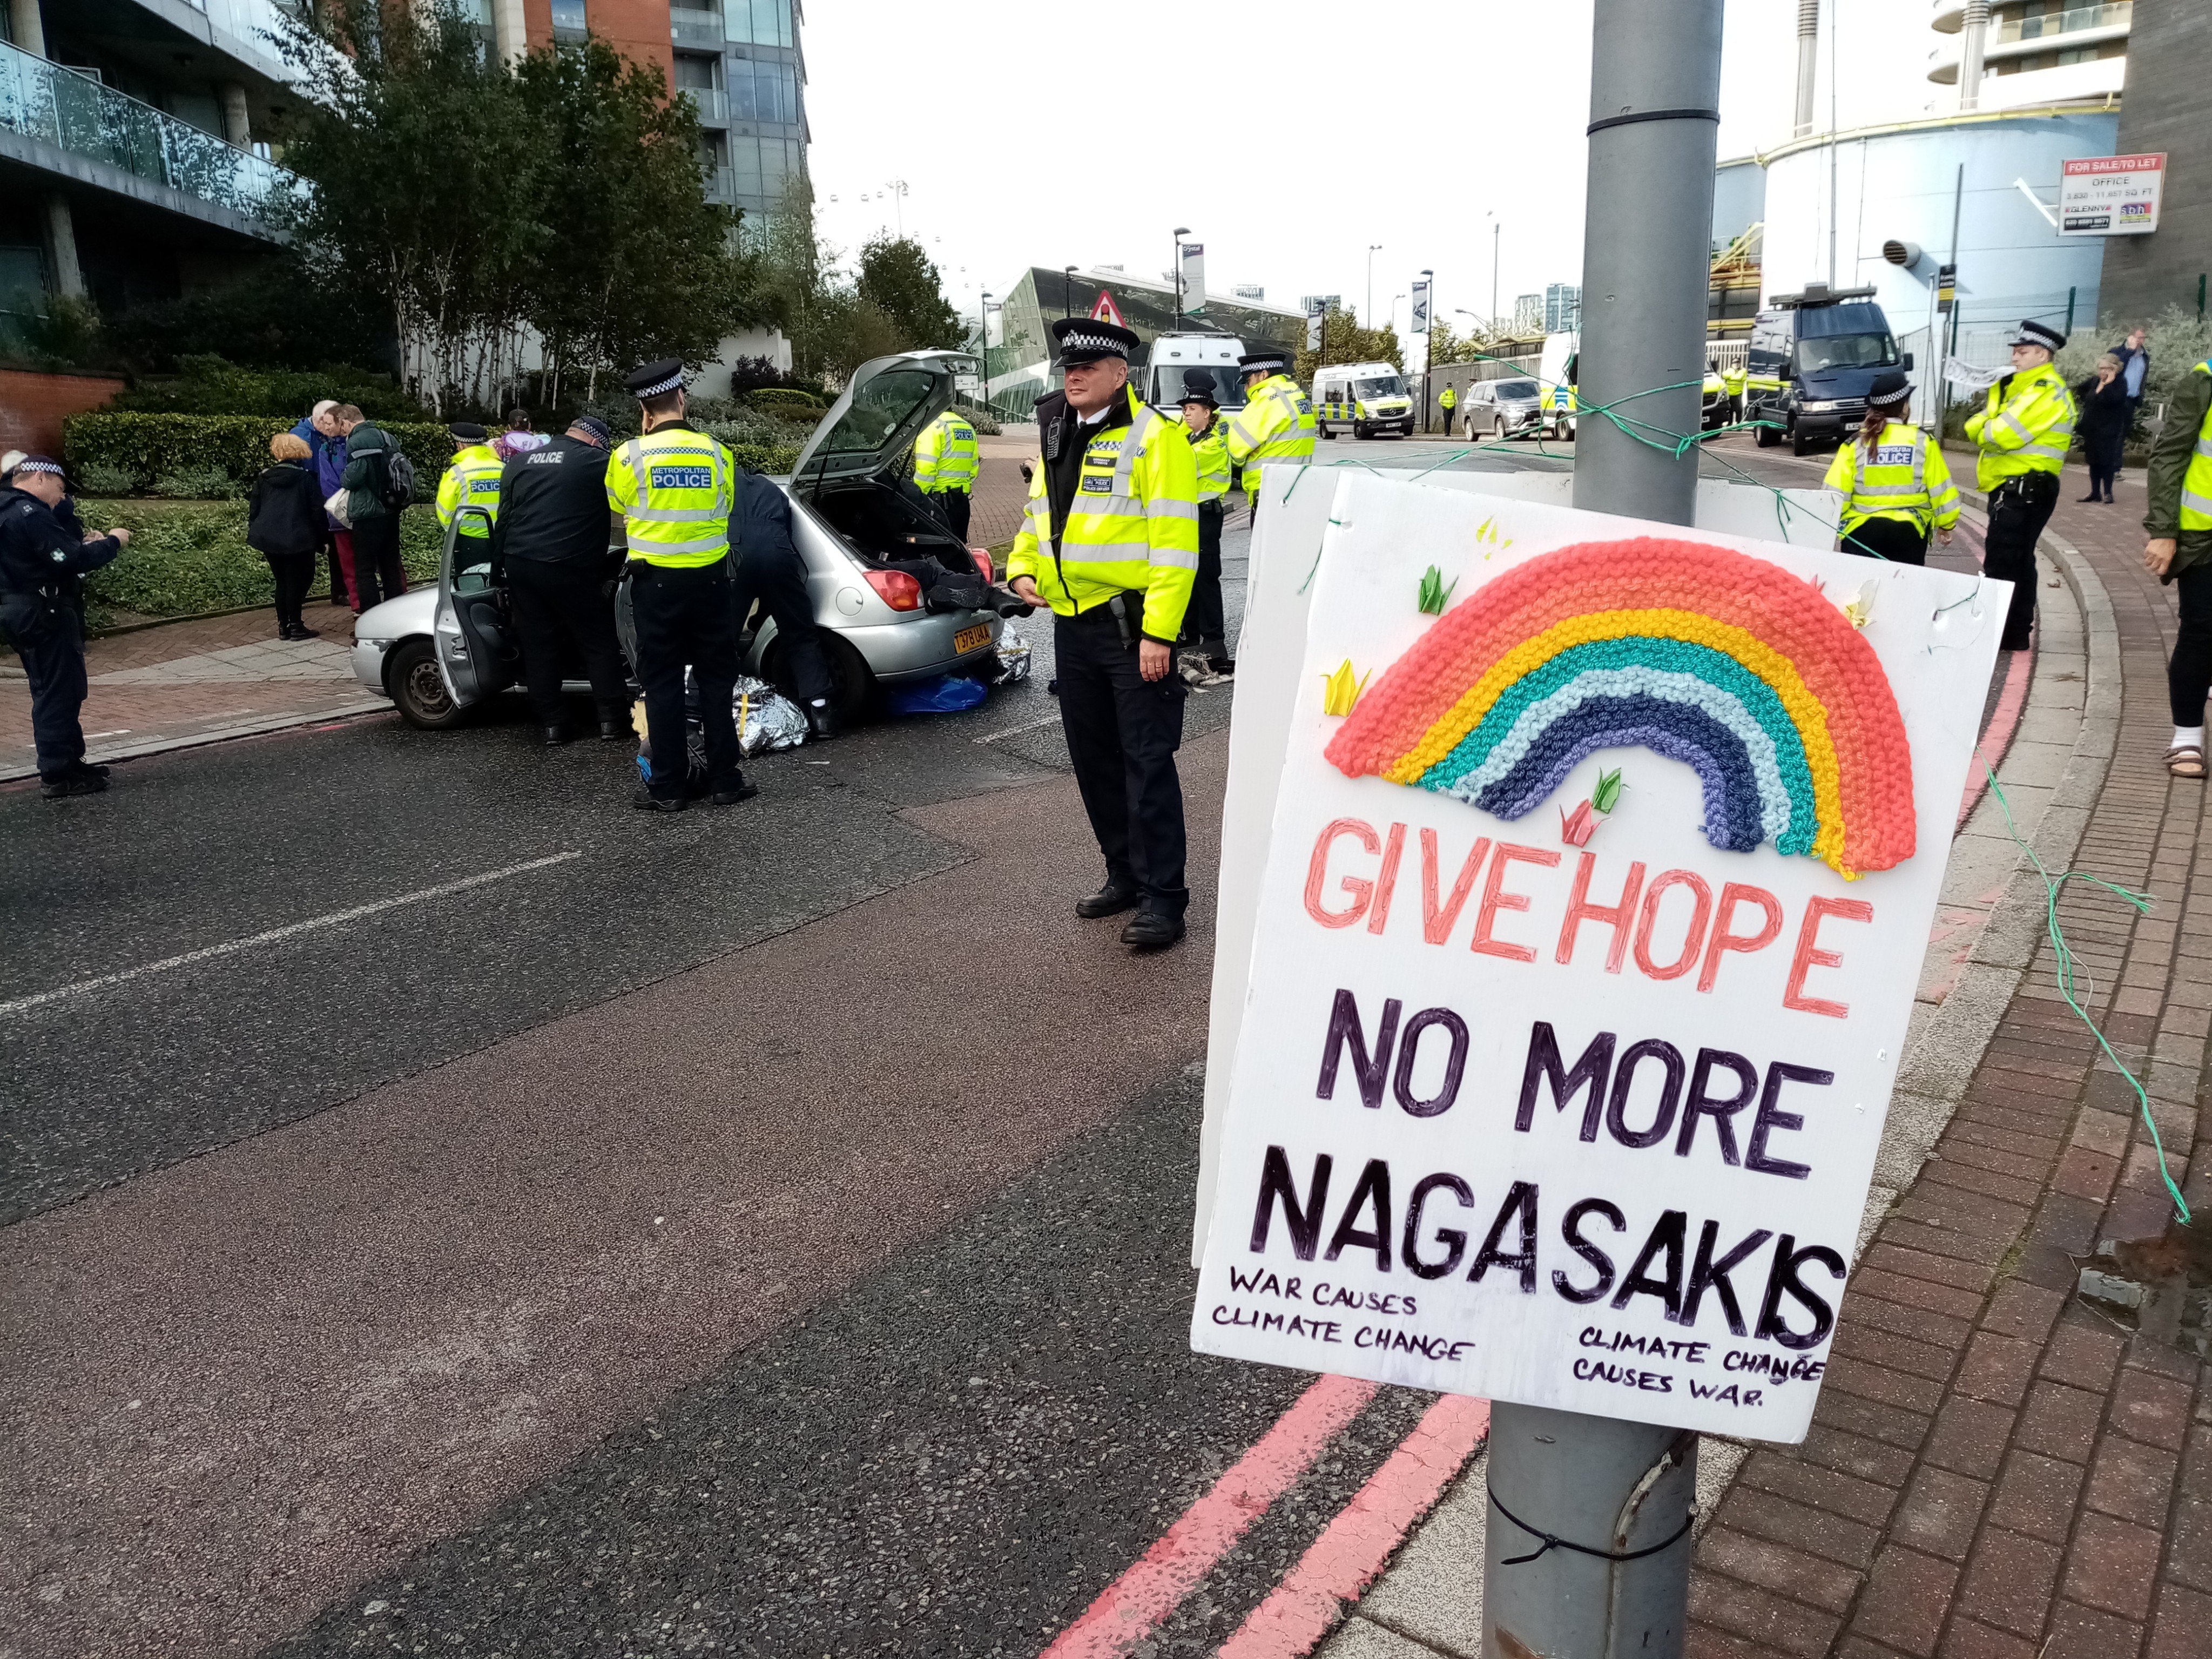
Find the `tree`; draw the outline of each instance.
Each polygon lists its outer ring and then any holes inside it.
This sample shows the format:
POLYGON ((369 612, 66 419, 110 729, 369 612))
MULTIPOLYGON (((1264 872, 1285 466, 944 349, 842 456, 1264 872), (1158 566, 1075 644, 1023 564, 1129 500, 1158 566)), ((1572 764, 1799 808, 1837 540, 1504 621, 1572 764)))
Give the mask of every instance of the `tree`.
POLYGON ((894 349, 930 348, 957 350, 966 343, 967 335, 957 312, 943 294, 940 273, 920 244, 911 239, 878 237, 862 246, 856 289, 860 301, 876 307, 902 343, 894 349))
POLYGON ((1295 379, 1310 386, 1315 372, 1319 367, 1344 362, 1386 362, 1402 373, 1404 362, 1394 325, 1386 324, 1381 330, 1361 327, 1351 314, 1332 305, 1323 319, 1322 343, 1318 350, 1298 349, 1294 366, 1295 379))

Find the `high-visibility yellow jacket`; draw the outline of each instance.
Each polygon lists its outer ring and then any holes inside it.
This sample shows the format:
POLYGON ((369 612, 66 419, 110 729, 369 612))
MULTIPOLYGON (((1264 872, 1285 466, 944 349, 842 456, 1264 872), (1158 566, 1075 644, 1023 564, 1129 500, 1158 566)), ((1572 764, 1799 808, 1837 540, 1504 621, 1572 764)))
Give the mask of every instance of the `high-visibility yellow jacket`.
POLYGON ((1887 425, 1871 456, 1861 457, 1857 437, 1841 445, 1823 481, 1826 487, 1841 491, 1845 498, 1840 526, 1845 535, 1869 518, 1888 518, 1911 521, 1924 533, 1930 528, 1949 530, 1960 517, 1960 496, 1942 454, 1917 426, 1893 421, 1887 425))
MULTIPOLYGON (((436 497, 436 511, 441 529, 452 527, 457 510, 465 506, 488 509, 495 520, 499 508, 501 477, 505 465, 488 444, 476 444, 459 450, 441 478, 436 497)), ((484 520, 472 515, 461 520, 460 535, 484 538, 489 532, 484 520)))
MULTIPOLYGON (((1055 614, 1070 616, 1094 609, 1127 591, 1143 594, 1142 633, 1158 641, 1172 644, 1179 635, 1198 565, 1196 465, 1186 428, 1180 421, 1160 416, 1128 389, 1128 423, 1108 428, 1088 440, 1076 490, 1060 536, 1054 538, 1048 465, 1034 468, 1027 514, 1008 558, 1008 581, 1028 575, 1055 614)), ((1041 424, 1048 424, 1058 414, 1048 405, 1037 410, 1041 424)))
POLYGON ((1723 371, 1722 376, 1724 388, 1731 398, 1740 398, 1745 390, 1747 380, 1747 371, 1744 366, 1739 364, 1723 371))
POLYGON ((1310 462, 1317 428, 1312 404, 1293 380, 1280 374, 1263 379, 1249 391, 1248 404, 1229 423, 1224 437, 1229 461, 1245 470, 1247 491, 1256 502, 1261 466, 1267 462, 1310 462))
POLYGON ((913 483, 926 494, 955 491, 972 491, 980 469, 977 435, 970 422, 949 408, 925 428, 915 442, 913 483))
POLYGON ((1455 389, 1448 385, 1439 392, 1439 402, 1442 408, 1449 411, 1456 406, 1457 396, 1455 389))
POLYGON ((1220 501, 1228 490, 1231 475, 1223 419, 1216 413, 1204 434, 1192 436, 1190 441, 1197 472, 1197 499, 1202 502, 1208 501, 1220 501))
POLYGON ((734 460, 714 438, 680 421, 663 425, 618 447, 605 471, 609 507, 623 517, 629 558, 665 567, 699 567, 711 564, 728 556, 728 523, 734 498, 734 460))
POLYGON ((2071 392, 2054 366, 2046 362, 2026 372, 2004 377, 1990 388, 1985 409, 1966 422, 1966 434, 1979 447, 1977 471, 1978 488, 1991 490, 2007 478, 2038 471, 2059 472, 2074 432, 2078 411, 2071 392))
MULTIPOLYGON (((2195 440, 2194 447, 2182 480, 2179 523, 2185 532, 2212 530, 2212 409, 2209 409, 2195 440)), ((2194 366, 2191 374, 2212 377, 2212 358, 2194 366)))

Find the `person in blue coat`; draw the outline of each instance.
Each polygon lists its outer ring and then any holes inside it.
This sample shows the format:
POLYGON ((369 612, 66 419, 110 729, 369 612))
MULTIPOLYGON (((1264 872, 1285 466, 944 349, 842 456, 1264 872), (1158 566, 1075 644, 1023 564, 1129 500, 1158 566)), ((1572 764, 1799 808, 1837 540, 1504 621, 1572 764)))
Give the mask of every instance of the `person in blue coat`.
POLYGON ((81 710, 88 691, 84 653, 82 578, 116 558, 131 538, 127 529, 97 537, 80 530, 67 497, 64 467, 47 457, 29 454, 0 480, 0 633, 21 656, 31 694, 33 736, 43 796, 52 799, 97 793, 107 787, 107 768, 86 764, 81 710))

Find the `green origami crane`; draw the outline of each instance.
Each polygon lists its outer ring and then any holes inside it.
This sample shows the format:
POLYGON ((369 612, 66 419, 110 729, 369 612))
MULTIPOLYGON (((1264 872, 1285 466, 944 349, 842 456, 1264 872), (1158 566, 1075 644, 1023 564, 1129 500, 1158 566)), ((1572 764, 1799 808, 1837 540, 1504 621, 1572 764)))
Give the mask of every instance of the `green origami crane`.
POLYGON ((1432 563, 1425 571, 1421 580, 1419 592, 1419 609, 1423 614, 1442 615, 1459 580, 1455 578, 1449 587, 1443 586, 1439 568, 1432 563))

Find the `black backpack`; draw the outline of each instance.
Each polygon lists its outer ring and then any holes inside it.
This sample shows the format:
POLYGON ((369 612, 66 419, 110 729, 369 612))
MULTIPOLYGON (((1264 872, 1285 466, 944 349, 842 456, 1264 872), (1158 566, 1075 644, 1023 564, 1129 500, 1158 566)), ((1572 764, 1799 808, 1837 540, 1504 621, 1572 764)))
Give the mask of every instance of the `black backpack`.
POLYGON ((386 477, 383 495, 384 504, 395 514, 410 504, 415 498, 416 485, 416 470, 404 452, 395 447, 386 453, 386 477))

